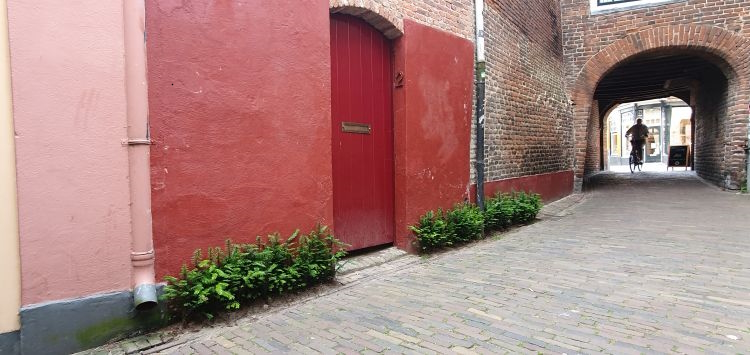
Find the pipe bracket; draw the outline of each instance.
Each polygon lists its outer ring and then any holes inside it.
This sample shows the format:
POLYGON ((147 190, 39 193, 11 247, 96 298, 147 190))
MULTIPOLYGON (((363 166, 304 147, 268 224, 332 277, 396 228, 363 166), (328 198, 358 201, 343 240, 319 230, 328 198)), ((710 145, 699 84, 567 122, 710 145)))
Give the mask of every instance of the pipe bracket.
POLYGON ((131 139, 123 140, 122 144, 125 145, 131 146, 136 145, 150 145, 153 143, 151 139, 145 138, 147 139, 139 138, 135 138, 131 139))
POLYGON ((152 248, 151 250, 143 252, 131 252, 131 260, 135 262, 140 261, 147 261, 153 259, 154 259, 154 251, 152 248))

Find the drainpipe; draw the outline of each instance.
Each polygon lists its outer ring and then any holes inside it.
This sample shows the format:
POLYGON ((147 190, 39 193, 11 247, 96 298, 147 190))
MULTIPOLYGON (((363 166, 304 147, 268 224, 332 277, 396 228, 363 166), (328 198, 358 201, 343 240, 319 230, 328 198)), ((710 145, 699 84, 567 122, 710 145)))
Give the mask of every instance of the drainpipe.
POLYGON ((485 178, 484 149, 484 130, 485 114, 484 110, 485 92, 485 58, 484 35, 484 25, 483 20, 484 0, 475 0, 475 20, 476 42, 476 67, 475 71, 476 101, 476 115, 475 126, 476 130, 475 149, 476 189, 476 197, 477 205, 483 210, 485 209, 484 202, 484 182, 485 178))
MULTIPOLYGON (((748 126, 748 136, 745 144, 743 148, 744 148, 746 155, 746 173, 745 186, 747 191, 750 192, 750 123, 748 126)), ((749 119, 749 124, 750 122, 750 117, 748 117, 749 119)))
POLYGON ((124 20, 125 65, 126 83, 128 138, 127 142, 129 159, 131 230, 132 243, 131 258, 133 271, 134 305, 137 310, 143 310, 156 306, 157 300, 154 266, 154 254, 152 238, 151 198, 150 179, 150 140, 148 124, 148 108, 146 66, 145 23, 145 7, 144 0, 123 0, 124 20))

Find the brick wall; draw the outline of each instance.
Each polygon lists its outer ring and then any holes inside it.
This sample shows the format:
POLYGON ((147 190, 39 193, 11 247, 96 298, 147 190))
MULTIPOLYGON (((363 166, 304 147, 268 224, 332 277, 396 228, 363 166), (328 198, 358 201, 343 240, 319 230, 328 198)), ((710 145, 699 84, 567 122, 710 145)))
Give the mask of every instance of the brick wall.
MULTIPOLYGON (((729 101, 727 97, 728 91, 727 81, 718 72, 704 79, 701 86, 697 88, 694 101, 695 113, 695 158, 694 162, 696 171, 705 179, 718 183, 726 187, 738 188, 738 186, 731 186, 731 182, 726 186, 726 177, 727 167, 725 159, 726 153, 724 144, 730 133, 722 121, 727 114, 729 101)), ((743 166, 735 167, 735 171, 742 170, 743 166)))
POLYGON ((747 59, 750 55, 750 1, 677 1, 608 12, 591 14, 588 0, 561 0, 563 47, 565 62, 565 85, 574 104, 574 130, 576 158, 574 162, 577 179, 581 179, 599 157, 588 153, 587 140, 590 136, 587 131, 591 126, 588 122, 593 110, 593 96, 597 83, 610 70, 634 55, 658 50, 662 54, 668 54, 671 49, 689 50, 691 54, 711 60, 727 79, 723 87, 716 87, 717 83, 702 82, 703 87, 693 94, 699 107, 696 108, 696 126, 701 128, 696 134, 696 165, 699 174, 722 186, 729 175, 731 188, 744 178, 744 152, 739 147, 747 139, 748 115, 747 105, 750 101, 750 66, 747 59), (717 97, 717 89, 723 96, 717 97))
POLYGON ((587 175, 600 170, 601 144, 601 120, 599 120, 599 111, 598 102, 595 101, 591 109, 587 130, 587 141, 586 155, 589 159, 585 159, 585 174, 587 175))
POLYGON ((559 4, 556 0, 525 1, 521 0, 499 1, 491 0, 486 2, 485 14, 487 61, 487 69, 485 145, 487 181, 496 180, 568 170, 572 167, 572 115, 564 89, 562 39, 560 31, 559 4))
POLYGON ((635 32, 646 28, 667 25, 683 25, 700 24, 718 27, 750 39, 750 1, 727 0, 721 1, 689 0, 663 4, 656 4, 646 7, 589 15, 589 0, 561 0, 563 41, 566 63, 566 78, 569 85, 573 84, 584 64, 594 55, 615 41, 635 32))

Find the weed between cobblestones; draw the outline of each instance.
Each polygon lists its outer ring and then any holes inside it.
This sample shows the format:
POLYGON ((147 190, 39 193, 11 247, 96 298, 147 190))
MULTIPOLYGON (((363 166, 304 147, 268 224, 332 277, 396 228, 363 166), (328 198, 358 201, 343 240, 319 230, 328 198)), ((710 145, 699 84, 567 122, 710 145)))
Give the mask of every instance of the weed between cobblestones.
POLYGON ((520 192, 509 194, 498 194, 486 200, 484 213, 474 204, 465 203, 457 205, 452 209, 444 211, 440 209, 426 212, 420 219, 418 224, 409 228, 415 234, 419 248, 423 253, 468 243, 475 240, 483 239, 488 232, 506 229, 512 226, 527 223, 535 219, 542 207, 541 196, 533 193, 520 192))
POLYGON ((228 239, 224 248, 209 248, 207 258, 203 258, 201 250, 196 250, 190 268, 184 264, 178 277, 166 276, 167 285, 164 290, 163 299, 167 301, 169 312, 184 321, 201 316, 210 320, 217 311, 239 309, 242 305, 262 298, 302 289, 330 280, 334 277, 336 262, 345 254, 342 243, 333 237, 325 226, 319 226, 307 235, 300 235, 298 231, 282 242, 278 234, 270 235, 264 243, 259 236, 254 244, 234 244, 228 239))

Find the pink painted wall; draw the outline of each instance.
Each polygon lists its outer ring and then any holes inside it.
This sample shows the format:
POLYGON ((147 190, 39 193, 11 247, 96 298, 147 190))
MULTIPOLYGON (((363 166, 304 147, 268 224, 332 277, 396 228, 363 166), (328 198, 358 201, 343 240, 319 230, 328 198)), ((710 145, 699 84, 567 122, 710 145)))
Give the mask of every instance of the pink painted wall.
POLYGON ((471 132, 474 45, 469 41, 453 35, 409 20, 404 20, 404 36, 395 42, 395 71, 404 73, 405 82, 403 87, 395 89, 394 98, 395 115, 394 122, 396 159, 395 163, 396 203, 396 246, 411 250, 411 233, 407 227, 416 223, 420 215, 429 210, 451 207, 469 197, 469 155, 471 132))
POLYGON ((152 148, 152 199, 157 278, 178 272, 182 263, 188 262, 195 249, 222 245, 229 236, 236 241, 254 241, 256 235, 278 231, 287 236, 297 227, 308 231, 317 222, 332 224, 331 136, 330 105, 330 41, 328 1, 219 1, 147 0, 149 94, 150 116, 154 144, 152 148))
POLYGON ((63 3, 51 0, 8 0, 8 6, 16 146, 22 274, 22 301, 24 305, 100 292, 130 289, 130 240, 127 148, 120 144, 126 136, 126 117, 124 84, 122 3, 118 1, 83 0, 63 3))

